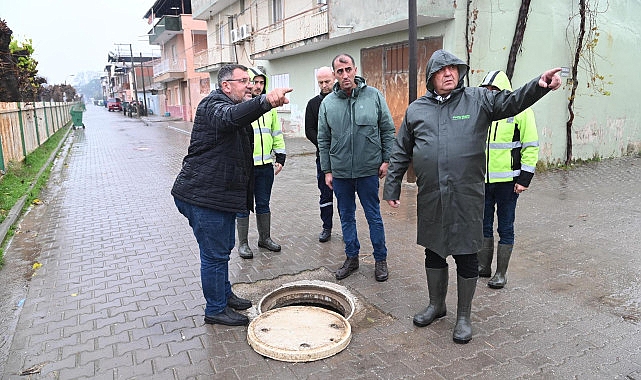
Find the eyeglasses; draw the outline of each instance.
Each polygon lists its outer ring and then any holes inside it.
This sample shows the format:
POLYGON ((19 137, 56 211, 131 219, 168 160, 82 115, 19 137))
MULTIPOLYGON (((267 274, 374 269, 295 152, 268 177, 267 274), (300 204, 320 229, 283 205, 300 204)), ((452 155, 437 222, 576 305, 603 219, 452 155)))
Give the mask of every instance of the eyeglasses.
POLYGON ((239 82, 245 85, 249 83, 251 83, 250 82, 249 78, 244 78, 240 79, 228 79, 224 81, 231 82, 239 82))

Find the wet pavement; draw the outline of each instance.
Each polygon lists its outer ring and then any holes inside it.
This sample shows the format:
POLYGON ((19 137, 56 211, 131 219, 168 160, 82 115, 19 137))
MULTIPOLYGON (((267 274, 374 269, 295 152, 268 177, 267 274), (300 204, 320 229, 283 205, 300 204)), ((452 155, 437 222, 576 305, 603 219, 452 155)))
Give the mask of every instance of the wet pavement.
MULTIPOLYGON (((516 241, 505 290, 491 290, 480 278, 472 309, 474 337, 468 345, 452 343, 452 330, 456 316, 456 273, 451 258, 447 316, 422 329, 412 326, 412 315, 426 305, 428 299, 421 247, 415 245, 415 185, 404 184, 399 210, 381 204, 386 231, 390 277, 386 283, 374 281, 374 264, 365 219, 359 206, 357 217, 362 248, 360 269, 341 283, 364 304, 365 313, 352 322, 352 340, 345 350, 331 357, 308 363, 288 363, 261 357, 246 343, 247 328, 203 324, 204 302, 200 288, 198 248, 186 219, 177 212, 169 192, 189 143, 189 123, 172 120, 127 118, 90 105, 83 118, 87 129, 72 131, 38 205, 26 215, 5 254, 7 265, 0 274, 19 273, 26 286, 15 289, 11 319, 4 325, 2 379, 323 379, 405 379, 507 378, 514 379, 641 379, 641 194, 641 158, 632 157, 585 164, 568 171, 554 170, 536 175, 530 189, 520 197, 517 213, 516 241)), ((303 138, 286 138, 288 157, 284 170, 276 178, 272 199, 272 237, 284 247, 277 254, 258 248, 254 216, 250 220, 250 244, 255 254, 254 260, 241 260, 234 249, 230 263, 230 278, 238 294, 258 303, 264 294, 289 281, 304 278, 334 282, 333 271, 343 263, 344 256, 337 213, 331 242, 318 243, 320 229, 313 146, 303 138)))

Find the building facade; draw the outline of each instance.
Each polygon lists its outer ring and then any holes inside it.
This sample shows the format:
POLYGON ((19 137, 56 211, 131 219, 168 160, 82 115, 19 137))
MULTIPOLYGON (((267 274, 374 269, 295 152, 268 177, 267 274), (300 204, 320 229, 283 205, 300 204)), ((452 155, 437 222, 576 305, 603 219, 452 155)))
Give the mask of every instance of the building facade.
MULTIPOLYGON (((288 86, 294 88, 288 106, 278 109, 285 134, 304 136, 304 112, 307 101, 317 93, 315 69, 329 64, 338 53, 348 53, 355 58, 359 74, 385 95, 396 125, 400 125, 409 100, 408 87, 410 75, 416 75, 418 97, 425 93, 425 67, 432 52, 441 48, 451 51, 469 64, 470 73, 465 84, 476 87, 489 70, 507 70, 522 2, 515 0, 472 0, 468 2, 449 0, 417 1, 417 73, 409 73, 408 1, 362 0, 259 0, 251 1, 215 0, 191 0, 193 18, 207 23, 207 49, 196 56, 195 70, 209 74, 213 89, 218 70, 223 64, 234 63, 260 67, 270 76, 270 87, 288 86)), ((641 7, 639 2, 624 1, 599 4, 598 0, 586 0, 591 7, 585 16, 589 26, 580 56, 583 60, 575 64, 581 15, 576 2, 532 2, 521 21, 526 21, 522 42, 513 58, 513 87, 518 87, 551 67, 564 67, 564 88, 546 97, 534 106, 541 145, 540 160, 547 164, 563 163, 570 146, 573 159, 612 157, 638 152, 641 148, 641 130, 639 109, 630 100, 629 94, 639 87, 641 80, 624 70, 638 62, 641 25, 633 19, 641 7), (575 65, 578 69, 574 78, 571 70, 575 65), (572 88, 575 81, 578 85, 573 95, 572 88)))
POLYGON ((144 16, 150 20, 157 20, 149 33, 149 44, 160 46, 161 56, 153 65, 154 77, 152 88, 158 92, 161 114, 182 118, 187 121, 192 121, 198 104, 210 91, 209 74, 195 71, 194 58, 196 54, 207 50, 207 30, 205 21, 192 19, 190 1, 178 0, 158 0, 144 16))

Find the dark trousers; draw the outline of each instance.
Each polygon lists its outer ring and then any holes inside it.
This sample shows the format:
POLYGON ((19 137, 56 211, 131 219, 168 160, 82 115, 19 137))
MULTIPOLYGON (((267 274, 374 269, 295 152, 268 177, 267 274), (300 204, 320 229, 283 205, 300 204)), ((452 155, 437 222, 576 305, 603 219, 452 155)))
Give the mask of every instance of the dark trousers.
POLYGON ((380 212, 380 201, 378 197, 379 189, 379 179, 377 175, 352 179, 350 178, 333 178, 333 186, 338 204, 338 208, 345 247, 345 252, 348 257, 354 257, 359 255, 360 245, 357 234, 357 229, 355 216, 356 206, 356 194, 359 199, 369 226, 370 239, 373 247, 373 255, 376 261, 386 260, 387 254, 383 221, 380 212))
POLYGON ((333 226, 333 191, 326 185, 325 180, 325 175, 322 171, 320 165, 320 159, 317 155, 316 161, 318 189, 320 190, 320 197, 319 201, 320 211, 320 216, 323 223, 323 229, 331 229, 333 226))
POLYGON ((196 206, 178 199, 174 198, 177 208, 188 220, 199 246, 200 254, 200 266, 202 290, 206 302, 205 315, 214 315, 223 311, 227 305, 227 300, 231 293, 231 285, 229 281, 228 264, 231 251, 235 244, 234 228, 235 224, 235 213, 222 211, 196 206))
MULTIPOLYGON (((457 274, 463 278, 471 278, 478 277, 478 262, 477 253, 472 254, 452 255, 456 263, 457 274)), ((445 258, 442 257, 436 253, 426 248, 425 251, 425 264, 426 268, 437 269, 447 268, 448 265, 445 258)))
POLYGON ((485 204, 483 226, 483 236, 490 239, 493 235, 494 214, 496 213, 498 221, 497 224, 497 230, 500 239, 498 244, 504 244, 509 245, 514 244, 514 225, 516 204, 519 196, 514 190, 514 182, 503 182, 499 183, 485 183, 485 204))
MULTIPOLYGON (((270 207, 269 207, 272 189, 275 177, 273 164, 269 162, 269 164, 254 166, 254 175, 255 179, 254 188, 255 210, 256 215, 270 213, 270 207)), ((245 213, 237 213, 237 218, 249 217, 249 212, 245 213)))

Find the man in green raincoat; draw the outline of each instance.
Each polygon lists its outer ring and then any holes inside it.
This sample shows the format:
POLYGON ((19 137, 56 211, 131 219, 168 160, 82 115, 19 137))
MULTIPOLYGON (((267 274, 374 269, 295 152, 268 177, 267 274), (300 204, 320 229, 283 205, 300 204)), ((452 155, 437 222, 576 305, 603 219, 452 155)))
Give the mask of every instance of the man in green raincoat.
POLYGON ((395 145, 392 150, 383 196, 390 206, 398 208, 403 175, 412 161, 417 178, 417 243, 425 248, 425 261, 429 298, 429 306, 414 316, 413 323, 421 328, 446 315, 445 301, 448 283, 447 256, 453 255, 457 266, 457 320, 453 333, 455 343, 467 343, 473 338, 470 318, 472 301, 478 277, 478 265, 477 252, 481 249, 483 238, 485 151, 485 142, 490 122, 515 115, 529 107, 550 91, 560 87, 561 81, 557 73, 561 68, 549 70, 515 91, 491 91, 478 87, 464 87, 464 80, 469 68, 463 61, 447 51, 437 50, 428 61, 426 72, 427 93, 412 103, 407 109, 403 122, 398 131, 395 145))

